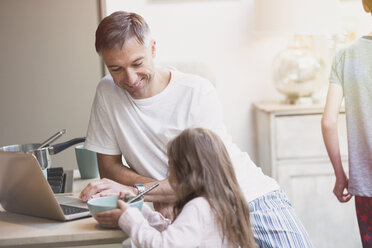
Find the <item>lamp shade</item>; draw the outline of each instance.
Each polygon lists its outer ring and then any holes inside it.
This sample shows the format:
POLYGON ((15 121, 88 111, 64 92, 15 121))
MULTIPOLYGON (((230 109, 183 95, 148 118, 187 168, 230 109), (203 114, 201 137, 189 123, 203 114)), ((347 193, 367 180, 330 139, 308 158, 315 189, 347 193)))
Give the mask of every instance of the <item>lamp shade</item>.
POLYGON ((270 34, 292 34, 306 35, 329 34, 334 32, 334 28, 338 18, 338 0, 254 0, 254 12, 253 29, 255 33, 270 34))

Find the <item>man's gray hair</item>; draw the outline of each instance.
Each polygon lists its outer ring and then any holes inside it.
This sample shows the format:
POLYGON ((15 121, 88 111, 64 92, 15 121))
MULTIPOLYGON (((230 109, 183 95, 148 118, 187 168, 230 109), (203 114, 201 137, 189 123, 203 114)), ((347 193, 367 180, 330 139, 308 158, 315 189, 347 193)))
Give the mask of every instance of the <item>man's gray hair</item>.
POLYGON ((141 44, 148 45, 151 39, 150 36, 150 29, 144 18, 139 15, 135 13, 131 13, 123 11, 117 11, 106 17, 102 20, 98 27, 96 31, 96 39, 95 43, 96 51, 99 53, 104 50, 108 50, 117 47, 121 48, 125 43, 128 39, 134 38, 141 44))

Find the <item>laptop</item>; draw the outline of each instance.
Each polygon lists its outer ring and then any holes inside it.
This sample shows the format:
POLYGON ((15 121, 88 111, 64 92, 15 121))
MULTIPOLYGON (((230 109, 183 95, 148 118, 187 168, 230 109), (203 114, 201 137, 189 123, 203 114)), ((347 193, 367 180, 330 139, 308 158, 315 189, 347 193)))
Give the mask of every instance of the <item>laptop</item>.
POLYGON ((59 196, 54 194, 46 179, 36 158, 31 154, 12 152, 0 152, 0 203, 5 210, 10 212, 51 219, 62 221, 66 221, 90 216, 89 210, 86 204, 77 197, 62 195, 59 196))

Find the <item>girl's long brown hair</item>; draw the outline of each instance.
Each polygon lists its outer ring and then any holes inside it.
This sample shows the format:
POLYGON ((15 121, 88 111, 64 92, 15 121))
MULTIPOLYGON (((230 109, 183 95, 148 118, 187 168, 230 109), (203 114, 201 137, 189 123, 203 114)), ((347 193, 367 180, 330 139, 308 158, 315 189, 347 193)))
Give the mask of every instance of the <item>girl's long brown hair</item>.
POLYGON ((169 167, 169 181, 176 194, 177 199, 174 206, 174 211, 176 218, 186 203, 194 198, 201 196, 206 198, 216 216, 219 227, 223 237, 228 239, 235 247, 239 246, 243 248, 247 248, 256 247, 250 223, 249 210, 248 205, 238 184, 232 164, 226 149, 220 138, 210 130, 199 128, 187 129, 174 139, 170 143, 168 147, 169 167))

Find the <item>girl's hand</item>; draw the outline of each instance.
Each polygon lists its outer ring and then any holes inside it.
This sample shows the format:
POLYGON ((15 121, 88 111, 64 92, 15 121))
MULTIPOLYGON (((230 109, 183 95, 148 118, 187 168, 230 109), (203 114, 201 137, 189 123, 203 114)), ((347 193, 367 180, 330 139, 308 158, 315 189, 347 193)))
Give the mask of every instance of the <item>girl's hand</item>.
MULTIPOLYGON (((128 203, 127 205, 123 200, 118 200, 117 203, 118 209, 111 210, 97 213, 95 217, 94 218, 101 224, 106 226, 115 228, 118 227, 118 222, 120 217, 129 207, 128 203)), ((127 194, 128 193, 122 192, 120 192, 120 198, 124 198, 127 194)))
POLYGON ((171 220, 172 221, 174 220, 173 205, 172 203, 165 203, 159 202, 155 202, 153 203, 154 209, 158 212, 159 212, 166 218, 171 220))
POLYGON ((120 217, 123 212, 121 209, 116 209, 107 211, 103 212, 98 212, 94 218, 101 224, 105 226, 114 228, 118 227, 118 221, 120 217))
POLYGON ((124 199, 124 201, 122 200, 119 200, 117 204, 118 208, 122 210, 123 210, 124 213, 129 207, 129 205, 124 202, 129 201, 128 200, 129 195, 130 196, 134 196, 134 194, 133 193, 129 193, 125 191, 121 191, 119 195, 119 197, 120 199, 124 199))
POLYGON ((348 202, 352 197, 352 196, 348 191, 348 180, 346 176, 339 176, 341 177, 336 177, 336 180, 333 192, 337 198, 340 202, 348 202))

